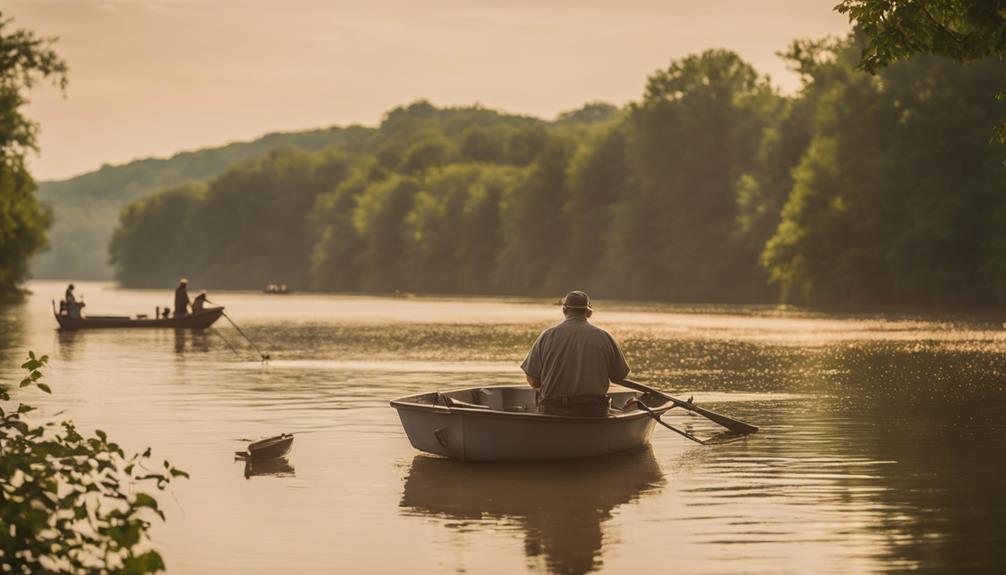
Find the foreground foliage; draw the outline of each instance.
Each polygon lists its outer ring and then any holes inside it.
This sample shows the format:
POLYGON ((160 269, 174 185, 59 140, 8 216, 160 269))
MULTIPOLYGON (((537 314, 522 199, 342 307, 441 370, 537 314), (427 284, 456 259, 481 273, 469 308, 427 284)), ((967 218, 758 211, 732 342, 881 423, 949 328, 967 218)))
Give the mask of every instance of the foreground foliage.
MULTIPOLYGON (((147 533, 152 515, 165 518, 149 489, 164 490, 173 478, 188 475, 167 463, 154 465, 149 450, 129 456, 100 429, 91 438, 79 433, 71 421, 35 423, 26 416, 37 408, 23 403, 12 406, 9 391, 0 387, 0 468, 0 573, 115 573, 130 574, 151 573, 164 569, 164 563, 157 551, 150 549, 147 533)), ((42 382, 42 370, 49 358, 30 353, 22 367, 28 372, 19 387, 51 393, 49 386, 42 382)))
MULTIPOLYGON (((1006 60, 1006 0, 843 0, 835 9, 846 14, 867 39, 863 49, 860 67, 874 72, 895 62, 906 60, 921 54, 941 55, 961 63, 973 62, 985 58, 994 57, 1001 61, 1006 60)), ((1006 119, 998 124, 995 138, 1006 145, 1006 119)), ((1006 99, 1006 81, 1000 78, 998 99, 1006 99)))

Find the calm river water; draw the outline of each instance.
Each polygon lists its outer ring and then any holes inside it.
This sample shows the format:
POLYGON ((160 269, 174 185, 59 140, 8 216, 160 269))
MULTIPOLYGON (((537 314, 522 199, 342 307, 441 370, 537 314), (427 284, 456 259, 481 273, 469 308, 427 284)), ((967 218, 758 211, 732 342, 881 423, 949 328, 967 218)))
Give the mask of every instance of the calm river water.
MULTIPOLYGON (((477 572, 863 573, 897 571, 1000 573, 1006 571, 1006 467, 1006 315, 827 314, 765 307, 689 307, 598 302, 594 320, 622 341, 635 377, 763 427, 761 433, 739 443, 702 448, 658 427, 650 450, 602 460, 536 465, 461 464, 420 455, 411 448, 388 399, 420 391, 476 385, 523 384, 518 364, 539 330, 559 319, 559 308, 541 300, 394 298, 309 295, 210 294, 274 359, 265 366, 225 321, 206 333, 148 330, 59 333, 49 308, 66 284, 34 281, 26 304, 2 308, 0 347, 5 382, 16 381, 25 349, 50 354, 51 399, 29 391, 48 414, 62 409, 84 429, 100 428, 133 452, 147 447, 192 474, 161 499, 169 518, 152 532, 172 574, 388 572, 420 573, 477 572), (250 438, 281 432, 297 432, 289 468, 247 477, 232 455, 250 438)), ((171 291, 134 291, 87 283, 78 285, 92 314, 153 313, 155 306, 171 305, 171 291)), ((699 418, 674 414, 672 421, 702 434, 715 430, 699 418)))

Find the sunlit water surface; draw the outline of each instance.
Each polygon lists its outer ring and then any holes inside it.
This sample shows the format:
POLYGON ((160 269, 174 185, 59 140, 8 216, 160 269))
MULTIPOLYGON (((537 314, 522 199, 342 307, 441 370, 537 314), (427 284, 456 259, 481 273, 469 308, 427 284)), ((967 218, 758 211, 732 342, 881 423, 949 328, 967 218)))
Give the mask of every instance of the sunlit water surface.
MULTIPOLYGON (((397 298, 211 293, 273 359, 265 365, 225 320, 205 333, 152 330, 59 333, 49 307, 66 285, 36 281, 26 304, 3 308, 0 324, 4 381, 15 382, 25 349, 47 353, 53 358, 46 374, 55 394, 25 392, 50 415, 62 409, 84 429, 100 428, 132 451, 147 447, 192 474, 161 498, 169 519, 152 531, 171 573, 473 572, 480 573, 546 572, 845 573, 900 571, 993 573, 1006 571, 1006 496, 1003 477, 1006 448, 1006 336, 996 315, 828 314, 763 307, 701 307, 599 303, 594 320, 622 341, 635 377, 762 426, 762 432, 742 442, 704 448, 657 428, 651 450, 611 458, 558 464, 462 464, 420 455, 411 448, 387 400, 409 393, 474 385, 522 384, 518 363, 539 330, 558 320, 559 309, 540 300, 397 298), (290 464, 249 476, 232 455, 250 438, 281 432, 297 433, 290 464)), ((91 313, 149 313, 171 301, 171 292, 119 290, 102 284, 78 284, 91 313)), ((716 431, 701 418, 672 414, 671 421, 701 434, 716 431)))

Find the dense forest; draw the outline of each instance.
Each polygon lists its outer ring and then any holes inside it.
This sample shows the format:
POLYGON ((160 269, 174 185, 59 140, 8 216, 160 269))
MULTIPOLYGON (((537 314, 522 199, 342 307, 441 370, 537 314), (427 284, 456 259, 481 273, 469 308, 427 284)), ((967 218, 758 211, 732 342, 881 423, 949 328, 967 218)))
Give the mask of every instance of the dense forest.
POLYGON ((32 261, 32 272, 37 277, 50 278, 109 279, 113 274, 107 260, 107 247, 123 205, 166 188, 213 177, 241 161, 260 156, 277 147, 292 147, 317 151, 350 139, 355 131, 366 129, 352 127, 347 129, 333 128, 302 132, 269 134, 253 141, 177 154, 170 158, 137 160, 121 166, 106 165, 95 171, 62 181, 44 181, 39 183, 38 196, 52 211, 52 226, 49 232, 51 248, 32 261))
POLYGON ((930 55, 894 64, 872 76, 856 68, 862 47, 852 38, 794 42, 783 56, 803 80, 795 95, 781 96, 768 80, 731 51, 713 50, 679 60, 649 77, 642 99, 621 109, 597 102, 548 122, 479 108, 437 108, 423 101, 391 111, 377 129, 361 129, 320 152, 284 147, 235 166, 207 181, 176 186, 125 207, 109 249, 118 279, 127 286, 164 286, 187 274, 202 286, 248 288, 279 281, 300 289, 389 292, 556 294, 575 287, 602 297, 721 302, 784 301, 803 303, 992 304, 1006 301, 1006 147, 989 143, 994 127, 1006 117, 1006 104, 994 97, 1006 74, 1006 64, 991 58, 964 65, 930 55))

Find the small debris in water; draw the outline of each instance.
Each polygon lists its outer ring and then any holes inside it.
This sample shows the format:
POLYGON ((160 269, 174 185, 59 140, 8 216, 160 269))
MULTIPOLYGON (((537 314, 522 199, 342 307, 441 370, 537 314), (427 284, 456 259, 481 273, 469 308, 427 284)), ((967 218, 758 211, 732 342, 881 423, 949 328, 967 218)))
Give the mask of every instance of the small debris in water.
POLYGON ((293 433, 284 433, 279 435, 266 438, 251 442, 245 451, 241 451, 235 452, 235 457, 239 459, 252 460, 260 460, 277 459, 285 457, 292 447, 293 437, 293 433))

